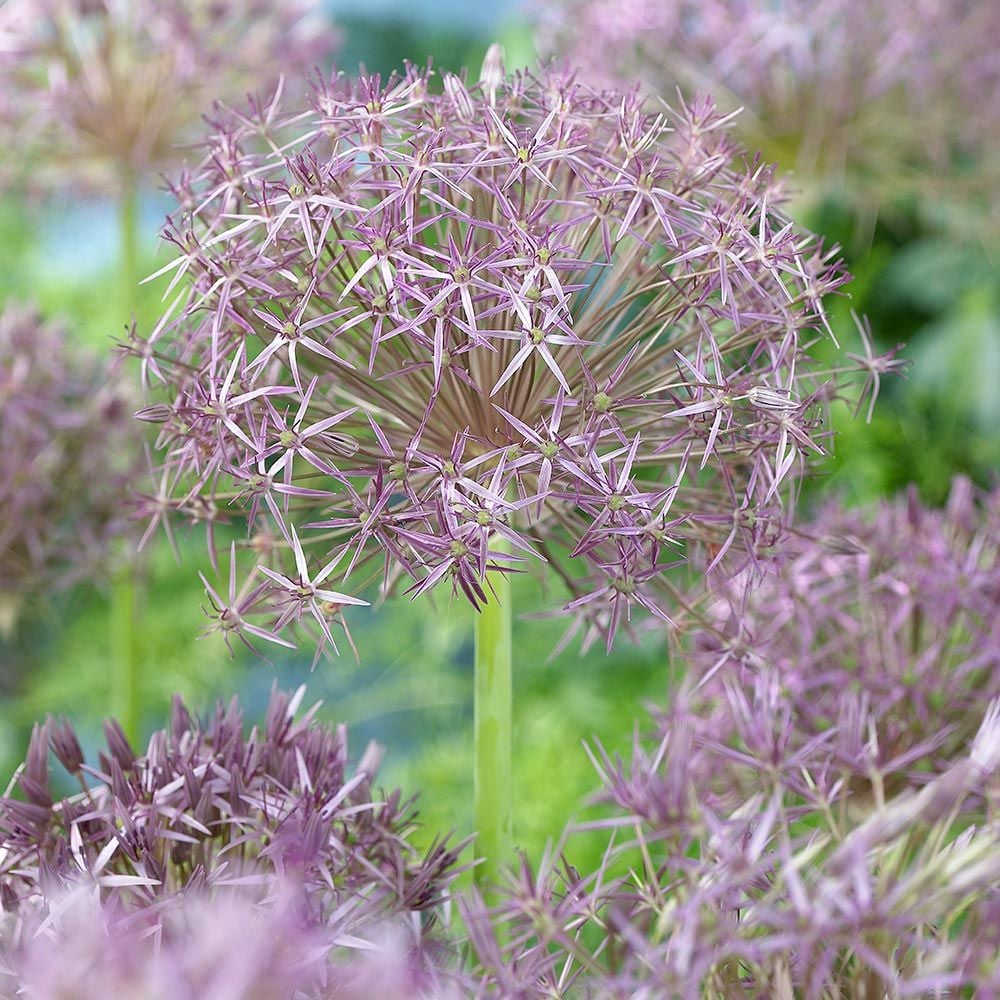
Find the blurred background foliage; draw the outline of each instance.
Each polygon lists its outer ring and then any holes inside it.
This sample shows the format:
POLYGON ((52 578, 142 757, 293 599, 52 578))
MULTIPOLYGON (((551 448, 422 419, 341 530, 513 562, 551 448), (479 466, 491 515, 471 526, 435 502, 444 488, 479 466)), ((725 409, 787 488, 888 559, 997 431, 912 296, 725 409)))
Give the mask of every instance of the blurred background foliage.
MULTIPOLYGON (((880 350, 904 341, 913 364, 907 381, 888 379, 872 424, 838 411, 835 454, 823 463, 802 501, 807 508, 834 489, 858 504, 916 482, 927 502, 943 502, 952 474, 964 471, 984 486, 994 482, 1000 463, 1000 279, 990 250, 913 205, 871 225, 842 201, 829 200, 800 214, 800 220, 842 246, 855 282, 833 308, 834 327, 847 329, 852 309, 868 315, 880 350)), ((238 692, 250 715, 262 711, 272 682, 287 687, 308 681, 311 700, 323 699, 325 717, 349 723, 356 754, 373 738, 387 747, 385 781, 417 793, 428 839, 438 830, 471 828, 471 613, 464 603, 398 600, 382 608, 358 609, 349 619, 359 658, 347 651, 310 671, 310 653, 282 657, 270 665, 240 651, 232 658, 217 634, 202 639, 204 594, 196 571, 207 572, 203 540, 197 533, 185 540, 179 564, 160 535, 147 549, 140 643, 145 680, 143 730, 162 726, 174 691, 200 712, 238 692)), ((612 751, 625 751, 645 721, 637 706, 662 699, 672 683, 665 642, 650 634, 638 648, 623 644, 609 657, 599 648, 581 656, 575 646, 550 659, 564 625, 552 620, 518 620, 515 637, 515 752, 516 841, 537 857, 597 783, 582 742, 596 738, 612 751)), ((7 197, 0 201, 0 299, 36 300, 44 314, 65 316, 81 341, 106 349, 125 332, 115 277, 116 228, 110 204, 64 198, 42 203, 7 197)), ((108 713, 108 604, 106 594, 82 587, 54 598, 0 645, 0 772, 8 776, 23 754, 32 723, 47 713, 70 715, 90 749, 98 742, 101 718, 108 713)), ((387 74, 405 59, 432 59, 436 68, 477 72, 489 41, 503 41, 509 67, 525 66, 535 55, 528 28, 512 2, 472 5, 456 0, 338 2, 328 8, 343 37, 339 67, 387 74)), ((164 194, 147 189, 140 206, 144 238, 142 272, 151 273, 166 259, 156 246, 156 233, 170 203, 164 194)), ((161 287, 142 286, 138 324, 147 329, 157 316, 161 287)), ((530 581, 516 581, 517 611, 537 605, 530 581)), ((601 851, 603 836, 575 843, 576 852, 601 851)))

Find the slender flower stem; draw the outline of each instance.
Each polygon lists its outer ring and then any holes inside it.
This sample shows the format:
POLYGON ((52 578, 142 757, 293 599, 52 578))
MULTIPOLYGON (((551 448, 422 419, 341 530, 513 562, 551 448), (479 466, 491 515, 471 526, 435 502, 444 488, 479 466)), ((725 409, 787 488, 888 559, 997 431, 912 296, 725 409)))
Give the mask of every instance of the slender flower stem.
POLYGON ((126 563, 118 571, 111 588, 110 633, 112 650, 110 679, 112 688, 110 702, 112 713, 119 721, 130 740, 135 741, 139 735, 140 698, 139 693, 139 674, 135 625, 136 588, 132 566, 126 563))
POLYGON ((509 862, 512 852, 512 761, 512 621, 510 580, 502 574, 496 573, 492 575, 493 599, 482 608, 476 619, 475 636, 474 719, 474 816, 477 835, 475 853, 485 861, 475 869, 477 882, 488 891, 496 883, 503 866, 509 862))
MULTIPOLYGON (((110 705, 128 737, 134 741, 139 738, 140 692, 139 666, 135 627, 136 589, 133 565, 125 561, 112 584, 110 614, 111 667, 110 675, 111 689, 110 705)), ((130 322, 136 309, 138 277, 138 194, 136 178, 132 171, 126 170, 122 175, 119 203, 119 256, 121 312, 130 322)))
POLYGON ((122 175, 118 206, 119 218, 119 263, 121 284, 120 288, 122 311, 130 319, 136 307, 138 280, 138 189, 136 177, 132 171, 126 170, 122 175))

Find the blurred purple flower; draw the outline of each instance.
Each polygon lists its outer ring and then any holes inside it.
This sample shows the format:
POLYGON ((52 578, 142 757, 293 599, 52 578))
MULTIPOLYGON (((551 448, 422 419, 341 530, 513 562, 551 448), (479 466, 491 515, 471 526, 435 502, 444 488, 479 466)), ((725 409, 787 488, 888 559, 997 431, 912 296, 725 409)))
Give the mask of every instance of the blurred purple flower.
POLYGON ((5 174, 20 170, 29 184, 44 186, 53 181, 46 173, 55 170, 59 182, 116 191, 124 173, 142 177, 180 162, 179 144, 189 141, 215 100, 241 99, 247 91, 272 90, 282 74, 306 72, 327 59, 338 39, 313 0, 55 0, 9 0, 0 9, 0 107, 7 106, 0 122, 9 127, 4 141, 18 151, 5 166, 5 174))
POLYGON ((1000 688, 1000 579, 998 494, 977 496, 967 480, 957 479, 945 511, 927 510, 912 493, 867 513, 828 508, 797 534, 786 560, 752 592, 732 584, 732 611, 716 596, 719 627, 706 627, 686 661, 687 677, 657 716, 657 739, 650 745, 637 739, 627 761, 596 747, 591 755, 604 787, 598 799, 612 815, 583 825, 615 831, 604 862, 596 871, 576 871, 569 837, 534 870, 526 864, 511 878, 506 896, 491 913, 475 897, 464 906, 481 982, 505 994, 537 998, 571 991, 616 997, 993 995, 1000 980, 1000 951, 993 923, 1000 905, 1000 688))
POLYGON ((74 996, 228 997, 323 996, 443 997, 457 995, 456 956, 441 929, 450 883, 461 871, 456 862, 463 845, 450 848, 439 839, 421 856, 409 843, 416 813, 398 792, 376 794, 374 786, 381 753, 372 743, 352 769, 344 726, 331 729, 315 720, 318 704, 299 716, 304 687, 291 696, 273 691, 264 725, 246 731, 236 699, 199 725, 176 697, 168 729, 152 734, 146 754, 137 757, 115 721, 104 723, 108 742, 96 768, 88 765, 70 724, 51 720, 34 729, 25 762, 14 777, 20 794, 0 799, 0 951, 5 972, 30 996, 51 997, 70 989, 74 996), (49 768, 50 750, 82 790, 66 799, 56 795, 49 768))
MULTIPOLYGON (((293 894, 279 894, 277 905, 262 905, 249 890, 234 889, 226 896, 211 897, 197 891, 157 914, 139 912, 127 920, 83 886, 46 900, 46 908, 8 919, 8 931, 14 923, 18 934, 0 934, 7 983, 29 998, 75 997, 81 1000, 104 1000, 109 997, 142 997, 151 1000, 268 1000, 275 998, 384 998, 388 1000, 443 1000, 460 997, 458 972, 435 970, 426 960, 411 931, 399 925, 380 925, 372 930, 325 927, 303 914, 293 894)), ((264 882, 277 883, 272 875, 264 882)))
POLYGON ((996 986, 1000 961, 993 924, 1000 900, 1000 826, 995 810, 1000 762, 1000 702, 980 706, 975 737, 929 784, 891 788, 876 760, 869 770, 876 795, 858 795, 831 740, 800 738, 794 714, 774 726, 776 698, 729 684, 724 715, 741 718, 743 725, 727 732, 706 708, 706 697, 687 687, 665 714, 660 742, 648 749, 638 742, 626 763, 598 749, 594 756, 613 815, 584 826, 613 829, 616 834, 598 871, 580 873, 570 863, 572 837, 534 869, 526 863, 512 875, 504 899, 490 911, 473 895, 462 904, 482 993, 536 998, 571 994, 629 998, 728 996, 823 997, 952 995, 996 986), (761 743, 753 738, 770 730, 779 738, 761 743))
POLYGON ((328 946, 314 928, 306 927, 289 911, 263 908, 234 892, 231 898, 208 901, 195 894, 183 904, 159 914, 157 922, 140 919, 125 923, 86 886, 48 897, 45 908, 17 916, 17 941, 4 934, 4 962, 8 984, 28 997, 49 998, 74 996, 83 1000, 102 1000, 109 997, 143 997, 158 1000, 212 997, 227 1000, 300 996, 319 983, 328 946))
POLYGON ((881 503, 873 511, 846 510, 830 502, 790 537, 783 562, 748 594, 736 587, 714 607, 712 627, 696 638, 696 668, 705 685, 716 690, 734 673, 747 685, 770 685, 780 690, 803 740, 829 732, 834 745, 842 747, 842 768, 863 782, 873 766, 895 783, 926 779, 964 751, 979 725, 983 705, 1000 696, 1000 492, 978 497, 968 479, 956 478, 945 510, 926 509, 912 489, 905 498, 881 503))
POLYGON ((564 56, 598 82, 642 78, 649 89, 670 99, 679 85, 686 92, 704 89, 713 94, 725 111, 743 107, 738 126, 749 145, 794 172, 799 183, 821 187, 846 183, 850 195, 886 201, 923 183, 965 198, 991 190, 1000 179, 992 152, 1000 132, 1000 68, 995 53, 1000 30, 1000 7, 968 0, 893 0, 875 5, 854 0, 556 0, 541 5, 536 15, 539 46, 545 52, 564 56))
POLYGON ((430 75, 409 66, 401 77, 319 80, 311 107, 284 111, 276 100, 220 116, 201 165, 175 185, 180 208, 165 234, 179 254, 163 271, 181 291, 148 340, 133 344, 148 380, 165 383, 169 402, 147 412, 161 424, 162 490, 146 501, 154 523, 178 514, 209 525, 239 504, 248 512, 256 562, 248 584, 214 588, 212 599, 223 628, 242 634, 276 633, 296 622, 309 623, 325 645, 333 644, 330 623, 373 577, 388 591, 408 579, 412 595, 446 584, 478 607, 489 599, 488 575, 545 566, 560 577, 589 638, 612 639, 637 611, 665 620, 671 603, 663 570, 676 563, 741 565, 773 542, 807 455, 823 452, 825 402, 838 391, 841 369, 823 370, 808 351, 825 326, 822 299, 846 280, 832 254, 787 222, 768 168, 741 160, 713 106, 702 101, 650 116, 636 92, 597 94, 562 71, 504 77, 496 48, 477 87, 446 73, 441 95, 430 90, 430 75))
POLYGON ((10 305, 0 313, 0 596, 0 632, 12 628, 21 612, 55 589, 82 580, 101 580, 112 558, 111 542, 129 531, 127 488, 138 477, 143 464, 142 439, 131 416, 135 401, 102 359, 74 346, 59 324, 44 322, 31 307, 10 305))

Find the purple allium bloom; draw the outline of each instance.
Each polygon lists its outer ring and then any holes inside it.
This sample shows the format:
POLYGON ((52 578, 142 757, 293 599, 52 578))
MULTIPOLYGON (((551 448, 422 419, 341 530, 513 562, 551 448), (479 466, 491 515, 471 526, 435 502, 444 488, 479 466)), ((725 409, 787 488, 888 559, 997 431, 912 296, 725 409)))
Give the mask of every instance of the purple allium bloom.
POLYGON ((431 925, 456 869, 457 852, 439 841, 421 858, 408 842, 415 813, 397 790, 384 797, 373 790, 382 751, 371 743, 355 767, 350 767, 345 726, 332 729, 314 720, 319 704, 296 718, 305 688, 290 697, 274 691, 263 726, 246 730, 237 701, 218 706, 206 724, 196 722, 176 697, 169 727, 152 735, 146 753, 138 757, 115 721, 105 723, 107 746, 95 768, 86 764, 71 726, 51 721, 35 727, 25 762, 16 779, 21 796, 0 799, 0 891, 6 909, 44 906, 56 893, 85 883, 126 922, 149 910, 170 909, 181 895, 205 892, 214 895, 242 885, 272 885, 272 876, 297 889, 302 906, 327 929, 416 913, 431 925), (51 785, 49 749, 82 790, 60 799, 51 785))
POLYGON ((27 166, 29 184, 46 184, 45 171, 57 170, 61 181, 115 191, 125 171, 141 177, 180 161, 179 143, 188 141, 215 100, 239 99, 248 91, 273 88, 283 73, 303 73, 327 57, 338 39, 312 0, 8 0, 0 9, 0 89, 7 112, 0 120, 12 126, 18 149, 3 173, 27 166), (33 147, 40 156, 27 155, 33 147))
POLYGON ((53 589, 84 579, 99 579, 109 567, 112 541, 130 529, 126 499, 128 484, 138 478, 143 461, 142 441, 131 415, 134 401, 106 362, 74 345, 60 325, 46 322, 30 307, 9 305, 0 314, 0 631, 11 628, 22 610, 53 589))
POLYGON ((678 84, 685 90, 708 89, 726 111, 744 107, 739 123, 748 144, 796 172, 802 182, 839 183, 848 172, 854 193, 887 198, 917 183, 948 181, 953 193, 969 195, 989 176, 994 184, 999 179, 992 150, 1000 133, 1000 65, 996 58, 1000 11, 996 4, 965 0, 887 0, 876 5, 859 0, 554 0, 543 5, 537 17, 541 50, 564 55, 598 81, 642 78, 651 90, 670 97, 678 84), (969 174, 970 156, 982 170, 969 174))
POLYGON ((314 995, 322 979, 329 943, 288 908, 275 909, 258 906, 235 891, 231 898, 207 900, 195 893, 181 904, 157 915, 157 921, 138 919, 126 924, 87 887, 79 887, 61 895, 54 893, 43 910, 6 917, 4 933, 0 933, 5 971, 1 979, 12 997, 19 988, 28 997, 46 998, 74 997, 80 1000, 102 1000, 113 997, 141 997, 153 1000, 209 998, 244 1000, 314 995))
POLYGON ((459 998, 460 973, 433 967, 431 953, 403 922, 363 928, 342 920, 339 926, 324 926, 313 919, 296 896, 271 875, 261 883, 275 898, 262 903, 260 890, 235 889, 214 898, 195 890, 169 909, 136 912, 127 919, 84 886, 50 898, 44 908, 8 916, 0 927, 1 983, 43 1000, 69 996, 81 1000, 105 1000, 112 997, 142 997, 146 1000, 267 1000, 285 998, 410 1000, 459 998))
POLYGON ((511 881, 507 897, 491 915, 474 899, 465 910, 482 982, 515 996, 540 997, 573 988, 614 997, 998 995, 1000 950, 994 924, 1000 903, 1000 687, 1000 508, 997 495, 976 495, 968 481, 957 478, 944 511, 924 509, 914 493, 864 514, 830 507, 799 532, 786 560, 750 594, 733 584, 734 613, 696 638, 686 680, 657 719, 658 738, 651 747, 638 740, 627 762, 598 749, 593 754, 613 816, 586 825, 617 832, 604 865, 596 872, 580 872, 547 856, 536 871, 525 865, 511 881))
POLYGON ((803 740, 826 734, 846 750, 843 767, 863 782, 874 763, 896 783, 915 780, 914 767, 937 771, 964 750, 979 725, 983 705, 1000 696, 1000 491, 978 497, 968 479, 956 478, 944 510, 924 508, 913 489, 905 497, 880 503, 873 511, 846 510, 830 502, 790 537, 782 562, 749 593, 733 588, 730 608, 723 598, 715 608, 713 625, 695 638, 697 671, 716 690, 735 674, 749 685, 772 685, 780 690, 803 740), (871 752, 858 757, 858 749, 867 744, 871 752))
POLYGON ((825 326, 822 299, 846 280, 833 255, 783 217, 770 169, 742 159, 710 102, 700 101, 649 115, 637 91, 596 93, 557 69, 505 78, 495 49, 477 86, 445 73, 441 94, 432 91, 430 74, 410 66, 400 77, 320 80, 310 107, 284 110, 276 100, 221 117, 201 165, 175 185, 180 207, 165 235, 176 246, 169 310, 149 338, 134 345, 148 379, 165 383, 169 401, 145 412, 162 426, 163 478, 146 505, 155 522, 177 514, 208 524, 241 507, 250 519, 252 578, 231 559, 231 583, 209 591, 222 630, 272 638, 291 622, 308 622, 329 645, 331 620, 376 576, 386 591, 405 581, 414 595, 444 584, 478 607, 490 600, 488 574, 545 566, 560 578, 589 636, 613 637, 638 609, 664 620, 670 606, 662 570, 672 564, 742 563, 773 542, 807 455, 822 453, 826 402, 837 390, 839 371, 823 370, 808 351, 825 326))
MULTIPOLYGON (((728 996, 823 997, 957 995, 958 989, 995 988, 1000 968, 994 921, 1000 901, 1000 826, 995 810, 1000 764, 1000 702, 980 705, 978 732, 942 773, 926 785, 890 789, 875 761, 870 772, 876 795, 856 793, 832 741, 791 738, 763 743, 753 737, 774 725, 775 697, 730 685, 725 697, 729 716, 742 715, 746 728, 726 740, 702 695, 682 691, 665 717, 661 740, 650 748, 638 743, 627 763, 599 751, 594 757, 614 816, 588 825, 617 831, 600 870, 585 873, 547 856, 535 871, 527 863, 512 877, 505 899, 489 912, 474 897, 463 905, 483 992, 530 998, 574 994, 629 998, 728 996)), ((797 726, 795 716, 783 717, 777 736, 797 726)))

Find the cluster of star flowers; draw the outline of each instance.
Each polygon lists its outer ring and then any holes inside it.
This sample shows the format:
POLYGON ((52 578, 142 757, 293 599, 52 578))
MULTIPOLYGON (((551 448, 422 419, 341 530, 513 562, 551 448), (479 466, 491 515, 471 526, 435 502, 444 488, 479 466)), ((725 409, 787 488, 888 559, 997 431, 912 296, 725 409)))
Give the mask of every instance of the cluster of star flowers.
POLYGON ((8 0, 0 9, 0 89, 6 114, 1 119, 15 138, 3 174, 15 174, 19 166, 31 168, 26 181, 42 187, 49 172, 77 187, 116 191, 123 171, 142 177, 180 161, 179 144, 189 141, 216 99, 240 99, 246 91, 273 87, 288 67, 300 66, 304 72, 326 58, 338 39, 311 0, 114 0, 8 0))
POLYGON ((473 899, 462 904, 478 966, 471 971, 485 990, 518 997, 589 995, 627 998, 936 996, 959 995, 993 996, 1000 987, 1000 946, 995 923, 1000 901, 1000 821, 996 814, 1000 760, 1000 702, 980 703, 974 739, 945 763, 927 746, 906 761, 882 765, 871 715, 860 727, 814 736, 799 732, 788 701, 775 685, 729 683, 720 706, 688 686, 659 720, 661 737, 651 748, 637 742, 630 762, 594 754, 613 815, 588 825, 616 830, 600 870, 580 873, 570 863, 547 857, 535 871, 525 862, 500 904, 490 911, 473 899), (933 774, 893 785, 892 776, 926 767, 933 774), (850 778, 867 768, 863 789, 850 778))
POLYGON ((30 997, 72 997, 78 1000, 104 1000, 108 997, 142 997, 146 1000, 269 1000, 293 997, 297 1000, 457 1000, 472 993, 459 970, 436 968, 437 951, 415 949, 412 931, 401 925, 384 924, 360 937, 316 928, 286 904, 280 908, 262 907, 237 890, 225 899, 189 895, 180 906, 165 912, 153 932, 141 922, 123 929, 89 893, 80 890, 58 901, 53 920, 40 933, 36 924, 20 925, 21 941, 7 958, 8 982, 30 997), (52 961, 53 949, 58 948, 59 961, 52 961))
POLYGON ((24 608, 55 588, 81 580, 101 579, 109 567, 113 541, 131 530, 126 499, 128 484, 138 479, 143 461, 141 437, 133 420, 134 400, 106 362, 74 345, 60 325, 43 321, 34 309, 12 304, 0 311, 0 595, 0 625, 11 629, 24 608))
POLYGON ((712 623, 693 641, 699 673, 723 681, 736 674, 778 687, 801 738, 810 740, 831 732, 834 741, 860 739, 868 730, 874 756, 852 778, 862 782, 871 767, 897 772, 894 781, 907 781, 914 764, 934 756, 942 766, 965 749, 977 729, 982 706, 1000 694, 1000 492, 978 496, 967 479, 955 478, 947 506, 942 511, 923 507, 912 488, 906 497, 882 503, 872 510, 845 510, 831 502, 788 540, 781 567, 749 592, 736 588, 710 612, 712 623))
POLYGON ((104 1000, 109 997, 141 997, 145 1000, 271 1000, 275 998, 359 1000, 373 996, 389 1000, 457 1000, 457 976, 444 977, 412 968, 402 933, 392 927, 344 946, 345 936, 321 931, 286 903, 279 908, 259 905, 250 891, 234 889, 224 898, 207 899, 195 892, 151 922, 145 913, 124 927, 110 907, 102 906, 92 893, 81 887, 64 896, 54 897, 44 922, 39 913, 17 924, 18 940, 4 949, 5 975, 0 972, 0 981, 14 994, 42 998, 72 997, 78 1000, 104 1000))
POLYGON ((380 972, 430 991, 440 977, 431 964, 431 946, 451 880, 459 873, 455 852, 439 841, 421 858, 409 844, 415 813, 397 791, 382 797, 372 791, 381 754, 373 744, 351 769, 345 728, 332 729, 314 721, 317 706, 296 718, 304 689, 291 696, 272 692, 264 726, 246 731, 235 699, 201 726, 175 698, 169 729, 154 733, 144 756, 136 756, 116 722, 105 723, 108 746, 96 767, 88 766, 71 726, 52 720, 34 729, 26 760, 16 779, 20 795, 0 799, 0 897, 4 913, 0 939, 8 972, 25 983, 58 980, 89 965, 83 980, 89 995, 99 996, 102 984, 132 993, 142 985, 168 996, 170 977, 191 996, 271 996, 254 990, 275 979, 319 990, 335 975, 344 983, 377 974, 363 957, 366 950, 395 955, 395 972, 387 965, 380 972), (49 769, 49 749, 82 790, 65 798, 56 797, 49 769), (40 959, 55 947, 67 958, 56 968, 40 959), (234 953, 219 966, 214 962, 226 951, 234 953))
POLYGON ((273 639, 295 621, 311 623, 323 643, 332 643, 331 620, 377 577, 386 591, 407 580, 414 596, 443 583, 480 608, 491 597, 488 576, 543 566, 560 578, 587 637, 612 637, 638 609, 665 620, 664 568, 679 562, 711 567, 751 560, 776 537, 807 456, 823 452, 825 405, 844 381, 812 358, 809 347, 824 334, 823 298, 846 280, 833 255, 783 217, 770 169, 742 159, 711 104, 701 101, 650 115, 637 91, 597 93, 558 68, 504 78, 500 56, 492 50, 478 86, 446 73, 438 93, 429 74, 412 67, 391 79, 335 77, 318 85, 310 107, 285 110, 274 100, 220 118, 203 163, 175 186, 179 208, 165 234, 178 252, 171 264, 173 304, 150 336, 132 344, 149 382, 164 384, 167 396, 140 415, 160 424, 160 487, 144 501, 152 524, 180 516, 209 526, 245 512, 255 566, 248 575, 232 550, 230 587, 209 588, 221 630, 273 639))
POLYGON ((987 177, 998 180, 990 150, 1000 130, 1000 70, 995 57, 1000 18, 996 5, 964 0, 892 0, 874 6, 857 0, 629 0, 555 0, 541 7, 538 17, 539 44, 543 51, 564 54, 598 80, 642 78, 650 89, 670 97, 676 86, 710 91, 728 111, 743 106, 739 122, 749 144, 798 173, 800 181, 841 183, 846 172, 853 193, 884 197, 932 178, 959 195, 972 195, 987 177), (980 169, 969 172, 970 158, 980 169))

